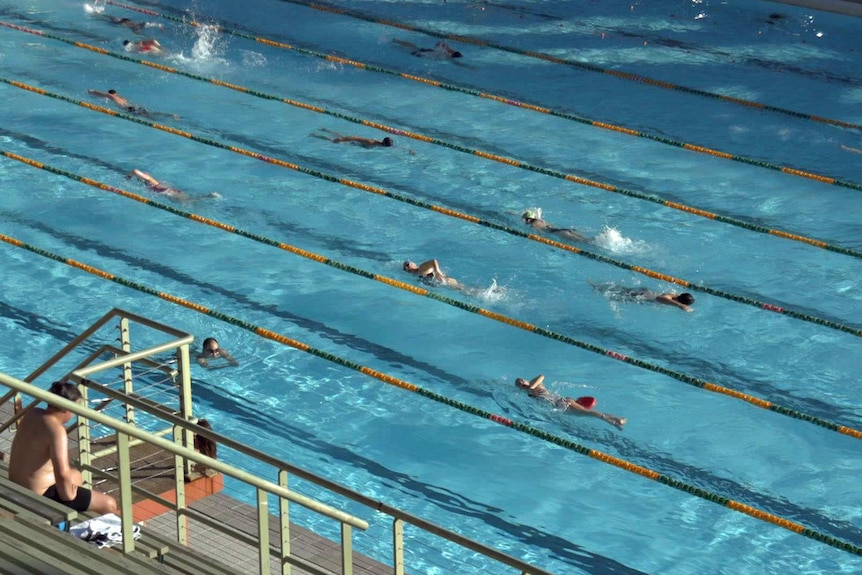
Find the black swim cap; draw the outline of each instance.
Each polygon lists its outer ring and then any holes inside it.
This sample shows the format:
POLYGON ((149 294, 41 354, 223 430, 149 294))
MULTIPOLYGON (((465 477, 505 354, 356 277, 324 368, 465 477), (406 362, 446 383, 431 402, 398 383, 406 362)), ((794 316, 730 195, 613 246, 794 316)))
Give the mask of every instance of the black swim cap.
POLYGON ((453 58, 458 58, 462 57, 462 54, 458 51, 456 51, 451 54, 452 59, 453 58))
POLYGON ((385 137, 382 141, 382 145, 386 147, 391 147, 393 144, 393 140, 389 137, 385 137))

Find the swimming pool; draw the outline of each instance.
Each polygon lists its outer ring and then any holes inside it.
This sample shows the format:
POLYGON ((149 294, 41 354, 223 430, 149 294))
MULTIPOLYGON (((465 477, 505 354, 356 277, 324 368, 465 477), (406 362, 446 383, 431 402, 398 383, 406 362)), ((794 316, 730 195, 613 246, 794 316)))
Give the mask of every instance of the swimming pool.
MULTIPOLYGON (((3 2, 2 17, 0 39, 3 81, 2 151, 168 203, 124 175, 136 167, 195 196, 218 191, 224 198, 172 206, 332 260, 340 269, 3 157, 2 235, 276 332, 445 397, 621 459, 855 545, 861 545, 856 438, 805 421, 806 417, 859 430, 859 275, 862 94, 856 20, 768 3, 661 2, 620 7, 549 2, 342 2, 365 18, 285 2, 193 4, 195 19, 224 25, 221 34, 110 4, 105 13, 164 24, 150 30, 173 54, 157 61, 189 75, 137 65, 121 46, 133 33, 85 13, 80 2, 3 2), (431 288, 432 293, 538 327, 539 334, 373 280, 349 269, 418 284, 401 271, 401 261, 433 259, 480 295, 431 288), (599 409, 629 418, 625 430, 555 411, 518 393, 512 381, 542 373, 560 394, 597 396, 599 409), (675 287, 631 267, 691 281, 695 312, 608 299, 593 284, 668 290, 675 287), (113 89, 152 110, 181 116, 156 119, 197 139, 74 105, 79 101, 105 105, 85 91, 113 89), (520 213, 537 206, 552 225, 576 227, 594 240, 577 253, 524 238, 520 213), (485 45, 449 41, 465 54, 462 64, 415 57, 391 42, 394 38, 429 48, 439 39, 418 30, 482 38, 485 45), (396 134, 394 148, 366 150, 309 136, 321 128, 371 138, 387 135, 362 123, 379 123, 429 140, 396 134), (699 386, 705 381, 787 408, 791 417, 699 386), (825 249, 762 231, 778 230, 825 244, 825 249), (208 77, 250 89, 259 97, 213 84, 208 77), (730 154, 732 160, 683 148, 682 144, 730 154), (299 51, 263 44, 245 36, 296 45, 299 51), (374 70, 309 54, 336 54, 374 70), (73 45, 75 41, 112 51, 122 59, 73 45), (250 151, 277 163, 232 152, 228 146, 250 151), (477 218, 485 226, 429 206, 477 218), (404 23, 413 30, 384 25, 382 19, 404 23), (441 87, 399 75, 442 81, 441 87)), ((224 433, 558 573, 855 573, 861 564, 852 554, 490 421, 130 288, 4 242, 0 370, 21 377, 114 305, 220 341, 242 364, 237 369, 195 373, 196 412, 224 433)), ((464 573, 410 542, 416 573, 464 573)), ((134 3, 135 7, 183 20, 185 2, 134 3)), ((369 539, 357 534, 357 549, 377 554, 369 539)), ((494 572, 470 559, 474 572, 494 572)))

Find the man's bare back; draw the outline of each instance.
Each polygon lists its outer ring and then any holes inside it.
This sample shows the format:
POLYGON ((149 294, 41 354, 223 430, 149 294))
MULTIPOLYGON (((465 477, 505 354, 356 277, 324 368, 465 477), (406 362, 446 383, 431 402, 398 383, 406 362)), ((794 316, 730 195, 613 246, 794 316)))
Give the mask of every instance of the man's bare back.
MULTIPOLYGON (((74 412, 50 405, 46 408, 34 408, 24 415, 15 434, 10 452, 9 479, 40 495, 47 497, 79 511, 93 511, 103 514, 117 512, 117 502, 109 495, 84 488, 81 473, 70 465, 68 449, 68 438, 65 427, 74 417, 74 412)), ((80 400, 80 393, 72 383, 56 382, 50 388, 51 392, 64 399, 75 402, 80 400)))
POLYGON ((43 493, 55 483, 54 468, 51 455, 51 445, 68 448, 68 444, 65 430, 55 417, 49 416, 45 409, 35 408, 24 416, 17 430, 11 451, 11 463, 9 471, 9 479, 39 494, 43 493))

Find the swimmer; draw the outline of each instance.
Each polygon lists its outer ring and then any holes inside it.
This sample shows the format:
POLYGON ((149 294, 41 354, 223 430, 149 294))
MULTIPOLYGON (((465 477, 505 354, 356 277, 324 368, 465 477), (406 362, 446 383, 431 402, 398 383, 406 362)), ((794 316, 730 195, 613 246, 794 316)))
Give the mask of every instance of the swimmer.
POLYGON ((621 301, 652 302, 674 306, 686 312, 693 312, 691 305, 695 302, 695 298, 691 294, 686 292, 679 294, 672 292, 659 293, 645 288, 631 288, 619 286, 612 284, 595 284, 589 282, 594 288, 613 300, 621 301))
POLYGON ((418 276, 424 283, 435 283, 463 291, 469 291, 469 289, 454 278, 446 275, 441 269, 437 260, 434 259, 426 261, 421 264, 417 264, 411 261, 405 261, 402 266, 403 271, 418 276))
POLYGON ((595 405, 595 399, 591 397, 582 397, 577 399, 562 396, 550 391, 543 386, 544 375, 539 375, 529 381, 519 377, 515 380, 515 384, 518 389, 527 391, 529 396, 533 398, 546 400, 555 408, 577 415, 584 415, 598 418, 622 430, 628 419, 596 411, 591 408, 595 405))
POLYGON ((196 356, 198 363, 205 368, 209 368, 209 361, 215 359, 224 359, 230 366, 238 366, 239 362, 225 349, 221 347, 215 338, 209 337, 203 341, 201 352, 196 356))
POLYGON ((369 138, 354 136, 345 136, 322 127, 318 132, 311 133, 312 136, 329 141, 333 143, 348 143, 366 148, 385 147, 391 147, 395 144, 390 137, 385 137, 381 140, 376 140, 369 138))
POLYGON ((221 198, 220 194, 215 192, 199 197, 193 197, 186 193, 175 188, 163 185, 155 178, 149 174, 139 169, 134 169, 126 176, 129 178, 136 177, 140 180, 153 192, 164 195, 168 198, 183 202, 189 202, 196 201, 207 198, 221 198))
POLYGON ((117 90, 110 89, 106 92, 96 91, 98 90, 89 89, 88 94, 101 98, 109 99, 120 108, 126 109, 132 106, 130 102, 124 97, 118 94, 117 90))
POLYGON ((179 120, 180 116, 176 114, 165 113, 152 111, 140 106, 133 105, 124 97, 118 94, 117 90, 111 89, 106 92, 89 89, 88 93, 94 96, 111 100, 117 107, 126 112, 135 115, 154 118, 160 116, 165 117, 169 117, 175 120, 179 120))
POLYGON ((541 208, 529 208, 521 216, 525 223, 536 230, 554 234, 570 240, 582 242, 589 242, 589 239, 573 229, 561 228, 557 228, 552 226, 542 219, 541 214, 541 208))
POLYGON ((131 52, 142 53, 163 54, 166 52, 161 45, 156 39, 143 39, 145 40, 135 41, 125 40, 123 43, 126 51, 131 52))
POLYGON ((411 55, 418 57, 437 59, 451 59, 462 58, 463 54, 453 49, 443 40, 437 42, 433 48, 421 48, 413 43, 397 39, 393 39, 393 43, 404 47, 410 50, 411 55))

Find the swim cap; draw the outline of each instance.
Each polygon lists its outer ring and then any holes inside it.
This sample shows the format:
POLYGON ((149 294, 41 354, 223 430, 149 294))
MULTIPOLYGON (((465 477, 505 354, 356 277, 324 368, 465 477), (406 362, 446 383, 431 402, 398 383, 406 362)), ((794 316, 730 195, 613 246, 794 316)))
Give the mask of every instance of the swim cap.
POLYGON ((385 147, 391 147, 393 144, 393 140, 389 137, 384 137, 382 141, 382 145, 385 147))
POLYGON ((541 208, 529 208, 523 213, 522 218, 525 219, 531 219, 533 220, 537 219, 541 219, 541 208))

